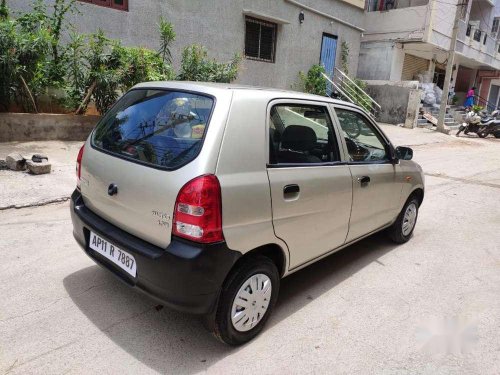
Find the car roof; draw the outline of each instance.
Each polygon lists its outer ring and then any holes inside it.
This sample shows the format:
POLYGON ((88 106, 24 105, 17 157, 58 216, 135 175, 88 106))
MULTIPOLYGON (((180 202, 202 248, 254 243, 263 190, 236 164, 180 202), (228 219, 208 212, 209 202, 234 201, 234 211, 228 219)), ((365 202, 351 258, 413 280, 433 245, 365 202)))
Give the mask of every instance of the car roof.
POLYGON ((350 102, 344 101, 323 96, 300 92, 297 91, 262 87, 238 84, 205 82, 191 81, 155 81, 151 82, 140 83, 132 88, 134 89, 142 88, 173 89, 179 89, 189 91, 212 93, 215 91, 236 90, 263 91, 281 98, 285 95, 291 98, 298 99, 303 99, 320 101, 324 101, 336 104, 340 104, 358 108, 358 106, 350 102))

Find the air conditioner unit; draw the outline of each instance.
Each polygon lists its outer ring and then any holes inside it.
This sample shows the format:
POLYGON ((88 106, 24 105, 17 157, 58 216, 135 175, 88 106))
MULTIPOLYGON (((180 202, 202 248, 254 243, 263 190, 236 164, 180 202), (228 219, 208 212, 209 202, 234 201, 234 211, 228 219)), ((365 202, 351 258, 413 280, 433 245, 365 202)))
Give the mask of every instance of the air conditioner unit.
POLYGON ((469 26, 470 24, 473 28, 478 29, 479 29, 480 23, 480 21, 478 20, 476 21, 469 21, 469 26))

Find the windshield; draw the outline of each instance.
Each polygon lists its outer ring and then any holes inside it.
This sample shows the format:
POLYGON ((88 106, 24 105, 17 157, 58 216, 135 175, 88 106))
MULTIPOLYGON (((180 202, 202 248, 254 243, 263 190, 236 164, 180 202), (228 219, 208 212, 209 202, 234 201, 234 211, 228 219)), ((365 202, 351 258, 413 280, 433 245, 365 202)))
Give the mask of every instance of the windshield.
POLYGON ((193 160, 198 154, 201 149, 209 118, 213 108, 214 102, 212 98, 196 94, 173 91, 140 89, 131 91, 124 95, 118 102, 103 118, 98 124, 93 134, 92 142, 94 146, 108 152, 146 164, 172 169, 177 168, 193 160))

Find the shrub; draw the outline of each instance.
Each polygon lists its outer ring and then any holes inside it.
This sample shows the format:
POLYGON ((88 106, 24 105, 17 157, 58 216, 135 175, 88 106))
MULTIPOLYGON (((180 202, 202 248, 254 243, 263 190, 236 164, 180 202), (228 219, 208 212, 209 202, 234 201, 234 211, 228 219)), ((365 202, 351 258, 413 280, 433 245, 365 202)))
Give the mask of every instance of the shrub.
POLYGON ((306 74, 299 72, 300 87, 301 91, 313 94, 325 96, 327 95, 327 82, 321 73, 325 73, 324 67, 320 65, 313 65, 306 74))
POLYGON ((198 81, 217 82, 228 83, 236 79, 241 59, 239 55, 235 55, 229 63, 218 63, 217 61, 209 59, 206 48, 200 45, 192 45, 185 48, 182 54, 181 69, 177 77, 178 80, 189 81, 198 81))
POLYGON ((19 104, 27 111, 37 111, 36 98, 47 85, 47 71, 51 40, 50 36, 46 29, 41 27, 31 30, 25 25, 5 17, 0 20, 0 102, 6 111, 14 99, 19 104))
MULTIPOLYGON (((76 7, 76 0, 54 0, 52 8, 49 12, 43 0, 34 0, 31 11, 21 15, 16 19, 10 19, 6 0, 0 1, 0 110, 8 110, 12 101, 19 102, 26 111, 37 111, 37 98, 51 87, 62 88, 66 94, 62 104, 71 109, 77 109, 75 113, 83 113, 89 102, 93 99, 99 112, 104 113, 113 105, 119 95, 139 82, 175 79, 175 75, 171 66, 172 57, 170 47, 176 36, 172 25, 161 17, 159 23, 160 45, 157 51, 141 47, 125 47, 119 42, 108 39, 101 30, 88 36, 68 32, 70 28, 66 21, 67 15, 78 11, 76 7), (67 43, 62 46, 61 39, 68 39, 67 43)), ((207 57, 207 50, 202 46, 194 45, 185 48, 182 54, 182 64, 177 79, 186 80, 221 82, 232 82, 237 76, 240 58, 237 54, 229 63, 220 63, 207 57)))

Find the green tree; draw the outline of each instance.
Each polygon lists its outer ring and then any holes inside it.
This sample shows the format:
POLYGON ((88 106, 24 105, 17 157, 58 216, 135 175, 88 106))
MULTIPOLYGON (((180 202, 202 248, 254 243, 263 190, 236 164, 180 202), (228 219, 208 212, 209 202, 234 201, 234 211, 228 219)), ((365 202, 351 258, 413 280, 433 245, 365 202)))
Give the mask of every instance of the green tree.
POLYGON ((176 35, 172 24, 168 22, 161 16, 158 28, 159 26, 160 40, 160 47, 158 52, 162 59, 164 63, 168 64, 172 64, 172 57, 170 49, 171 44, 175 39, 176 35))

